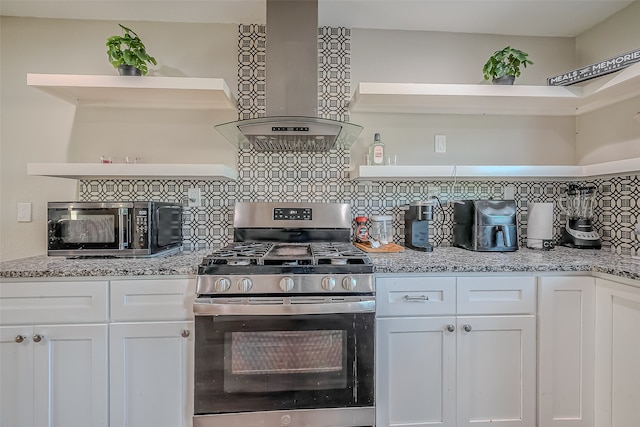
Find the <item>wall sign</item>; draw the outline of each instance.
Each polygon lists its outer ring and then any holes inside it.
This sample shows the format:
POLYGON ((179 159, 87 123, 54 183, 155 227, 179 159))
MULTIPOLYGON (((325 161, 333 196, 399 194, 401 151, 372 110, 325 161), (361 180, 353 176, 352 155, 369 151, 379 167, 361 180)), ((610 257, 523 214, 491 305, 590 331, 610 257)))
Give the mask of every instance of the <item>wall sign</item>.
POLYGON ((616 56, 594 64, 567 72, 547 79, 548 86, 566 86, 605 75, 627 67, 637 62, 640 62, 640 48, 633 51, 616 56))

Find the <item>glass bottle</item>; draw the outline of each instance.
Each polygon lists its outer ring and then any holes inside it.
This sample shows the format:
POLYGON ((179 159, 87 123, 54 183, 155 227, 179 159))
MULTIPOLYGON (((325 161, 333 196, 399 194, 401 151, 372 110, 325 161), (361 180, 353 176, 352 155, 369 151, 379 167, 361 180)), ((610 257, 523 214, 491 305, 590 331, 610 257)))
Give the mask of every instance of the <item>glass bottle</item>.
POLYGON ((380 133, 375 133, 373 142, 370 147, 371 155, 371 165, 384 165, 385 153, 385 146, 381 139, 380 133))

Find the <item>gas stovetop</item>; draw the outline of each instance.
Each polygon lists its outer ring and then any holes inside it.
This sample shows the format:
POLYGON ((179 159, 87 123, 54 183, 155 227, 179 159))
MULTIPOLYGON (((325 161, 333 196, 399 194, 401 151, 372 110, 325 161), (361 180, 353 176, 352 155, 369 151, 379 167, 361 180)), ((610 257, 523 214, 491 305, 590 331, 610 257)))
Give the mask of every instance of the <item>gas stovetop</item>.
POLYGON ((315 273, 331 272, 354 273, 366 273, 373 272, 372 263, 368 255, 350 243, 340 242, 290 243, 257 242, 237 242, 220 249, 205 257, 199 268, 199 274, 242 274, 315 273))
POLYGON ((356 293, 373 291, 373 263, 366 253, 347 242, 279 243, 271 242, 237 242, 215 251, 204 258, 198 269, 197 295, 262 293, 263 294, 294 293, 356 293))

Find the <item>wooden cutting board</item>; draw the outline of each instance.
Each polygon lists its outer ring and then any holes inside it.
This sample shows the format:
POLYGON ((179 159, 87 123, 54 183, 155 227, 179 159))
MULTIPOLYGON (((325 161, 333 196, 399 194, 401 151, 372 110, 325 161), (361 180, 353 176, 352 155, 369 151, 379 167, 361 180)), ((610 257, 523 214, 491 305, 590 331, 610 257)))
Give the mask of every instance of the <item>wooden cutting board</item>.
POLYGON ((364 243, 354 242, 355 246, 362 250, 366 252, 385 253, 392 253, 403 252, 405 248, 399 245, 392 243, 387 244, 381 246, 377 248, 372 248, 369 243, 364 243))

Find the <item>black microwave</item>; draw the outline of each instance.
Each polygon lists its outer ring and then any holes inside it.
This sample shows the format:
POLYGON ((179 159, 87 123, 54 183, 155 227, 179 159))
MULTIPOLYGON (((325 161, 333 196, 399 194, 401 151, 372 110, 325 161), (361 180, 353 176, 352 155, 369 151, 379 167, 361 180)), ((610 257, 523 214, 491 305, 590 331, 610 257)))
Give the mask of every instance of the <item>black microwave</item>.
POLYGON ((48 256, 105 256, 128 257, 146 257, 164 255, 181 251, 183 238, 183 206, 177 203, 157 202, 49 202, 47 218, 48 230, 48 256))

